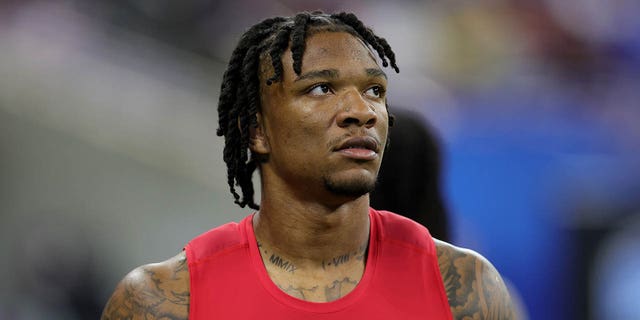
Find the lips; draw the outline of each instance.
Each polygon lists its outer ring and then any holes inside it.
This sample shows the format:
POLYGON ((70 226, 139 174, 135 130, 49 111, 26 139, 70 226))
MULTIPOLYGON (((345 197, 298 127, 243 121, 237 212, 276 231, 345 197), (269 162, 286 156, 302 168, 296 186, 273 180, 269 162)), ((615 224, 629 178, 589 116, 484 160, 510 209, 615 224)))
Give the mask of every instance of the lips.
POLYGON ((375 138, 367 136, 362 136, 360 137, 353 137, 346 140, 339 145, 335 150, 340 153, 349 158, 360 160, 372 160, 378 157, 379 144, 375 138))
POLYGON ((336 148, 336 150, 353 149, 365 149, 373 151, 377 153, 378 147, 378 143, 374 138, 367 136, 357 137, 349 138, 336 148))

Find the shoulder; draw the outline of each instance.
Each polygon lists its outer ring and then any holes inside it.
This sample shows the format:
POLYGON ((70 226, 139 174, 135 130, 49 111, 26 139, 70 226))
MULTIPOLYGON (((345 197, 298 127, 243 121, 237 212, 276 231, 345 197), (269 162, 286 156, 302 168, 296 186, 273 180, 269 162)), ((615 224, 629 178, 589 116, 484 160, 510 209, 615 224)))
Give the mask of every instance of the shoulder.
POLYGON ((422 225, 406 217, 389 211, 370 209, 371 217, 376 221, 383 232, 387 235, 391 235, 395 236, 402 235, 414 236, 417 235, 423 238, 426 231, 428 234, 428 230, 422 225))
POLYGON ((510 320, 516 318, 508 291, 499 273, 489 261, 479 254, 471 250, 460 248, 439 240, 435 240, 439 266, 452 314, 455 319, 483 319, 510 320))
POLYGON ((185 247, 185 254, 191 264, 196 264, 203 260, 235 247, 242 247, 247 245, 246 226, 251 224, 251 215, 238 223, 234 222, 230 222, 207 231, 199 235, 190 241, 185 247))
POLYGON ((386 243, 393 242, 417 248, 427 253, 435 255, 433 247, 432 238, 427 228, 420 224, 404 216, 392 212, 372 209, 372 216, 377 223, 377 231, 386 243))
POLYGON ((174 257, 163 262, 145 265, 137 268, 130 272, 118 285, 107 304, 102 315, 101 320, 138 319, 152 320, 157 319, 188 319, 189 303, 189 273, 185 253, 181 252, 174 257))

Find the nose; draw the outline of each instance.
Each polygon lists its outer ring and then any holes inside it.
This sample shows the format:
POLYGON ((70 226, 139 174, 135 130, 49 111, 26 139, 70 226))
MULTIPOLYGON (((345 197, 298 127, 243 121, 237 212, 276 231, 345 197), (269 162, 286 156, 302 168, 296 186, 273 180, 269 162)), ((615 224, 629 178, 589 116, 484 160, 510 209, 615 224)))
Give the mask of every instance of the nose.
POLYGON ((377 121, 377 115, 374 108, 357 90, 354 90, 346 94, 340 111, 337 117, 337 122, 340 127, 347 127, 351 125, 362 126, 369 128, 373 127, 377 121))

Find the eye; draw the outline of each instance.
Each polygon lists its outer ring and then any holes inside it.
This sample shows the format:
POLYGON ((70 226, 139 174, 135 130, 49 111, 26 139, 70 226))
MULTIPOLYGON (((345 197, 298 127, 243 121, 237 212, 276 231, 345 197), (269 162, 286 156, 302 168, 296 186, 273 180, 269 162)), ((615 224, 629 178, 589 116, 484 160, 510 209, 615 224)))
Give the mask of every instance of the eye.
POLYGON ((319 84, 314 86, 307 92, 310 94, 314 96, 319 96, 326 95, 330 93, 331 93, 331 89, 329 85, 327 84, 319 84))
POLYGON ((365 91, 365 94, 371 97, 375 98, 379 98, 383 97, 385 91, 383 87, 381 86, 374 86, 365 91))

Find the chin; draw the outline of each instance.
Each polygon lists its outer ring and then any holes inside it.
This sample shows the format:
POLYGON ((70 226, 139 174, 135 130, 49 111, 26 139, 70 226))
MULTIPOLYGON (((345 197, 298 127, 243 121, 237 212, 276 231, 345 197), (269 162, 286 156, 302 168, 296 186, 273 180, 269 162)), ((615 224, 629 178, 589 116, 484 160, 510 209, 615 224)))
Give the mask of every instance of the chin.
POLYGON ((326 178, 324 179, 324 183, 325 189, 332 193, 336 195, 356 198, 364 195, 369 193, 373 191, 375 187, 375 179, 370 179, 363 177, 358 178, 346 180, 342 180, 326 178))

